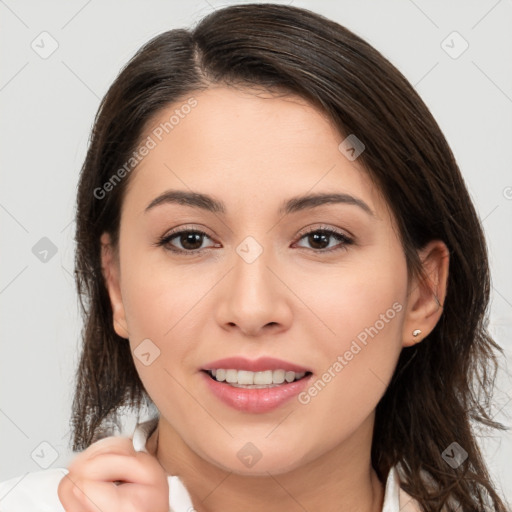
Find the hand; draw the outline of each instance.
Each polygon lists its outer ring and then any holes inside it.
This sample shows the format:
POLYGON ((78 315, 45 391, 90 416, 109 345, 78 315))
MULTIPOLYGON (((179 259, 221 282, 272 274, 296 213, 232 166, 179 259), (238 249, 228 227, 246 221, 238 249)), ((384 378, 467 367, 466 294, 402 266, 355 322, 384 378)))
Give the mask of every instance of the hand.
POLYGON ((148 453, 135 451, 132 440, 124 437, 108 437, 95 442, 77 456, 68 467, 69 473, 63 477, 58 486, 58 496, 66 512, 169 512, 169 489, 167 475, 157 459, 148 453))

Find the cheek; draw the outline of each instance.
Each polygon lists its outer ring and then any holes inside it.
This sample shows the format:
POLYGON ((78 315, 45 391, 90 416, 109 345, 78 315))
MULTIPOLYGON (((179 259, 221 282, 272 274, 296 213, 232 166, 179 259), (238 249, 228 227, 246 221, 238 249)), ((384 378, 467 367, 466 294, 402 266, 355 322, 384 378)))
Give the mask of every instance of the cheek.
POLYGON ((129 341, 135 366, 146 391, 160 410, 171 411, 166 414, 170 419, 186 413, 187 400, 183 401, 183 385, 186 375, 196 370, 191 363, 191 357, 198 344, 197 328, 198 304, 211 287, 205 278, 195 272, 188 271, 183 267, 152 261, 148 254, 139 254, 132 252, 124 267, 122 290, 126 319, 130 336, 129 341), (185 406, 179 406, 183 402, 185 406))
MULTIPOLYGON (((302 404, 312 408, 311 417, 323 418, 326 411, 342 425, 345 421, 348 429, 362 421, 376 406, 386 389, 394 371, 402 346, 401 334, 404 318, 407 284, 407 271, 401 253, 397 251, 394 255, 366 259, 329 273, 329 279, 321 279, 322 285, 318 285, 319 281, 305 280, 309 285, 308 299, 314 311, 331 332, 326 335, 316 337, 319 341, 315 349, 322 351, 322 370, 301 398, 302 404), (317 285, 311 286, 314 281, 317 285)), ((302 293, 306 293, 306 285, 302 293)), ((315 337, 311 331, 310 337, 315 337)))
POLYGON ((304 302, 321 322, 314 322, 322 330, 311 336, 322 341, 323 348, 330 347, 330 355, 341 353, 349 349, 352 341, 358 339, 363 345, 366 339, 382 340, 378 346, 401 343, 398 335, 401 331, 402 317, 401 311, 405 310, 405 302, 407 287, 407 272, 403 255, 398 251, 387 254, 376 250, 368 251, 361 257, 359 253, 346 259, 341 266, 322 269, 314 268, 303 273, 300 279, 295 278, 294 289, 304 302))
POLYGON ((309 423, 308 429, 312 432, 318 430, 327 442, 350 436, 375 409, 386 390, 394 372, 401 350, 400 336, 404 310, 400 302, 396 301, 388 308, 376 308, 384 315, 381 317, 365 310, 356 315, 347 314, 338 316, 336 343, 323 347, 323 367, 314 377, 309 386, 297 399, 309 423), (350 324, 346 331, 343 329, 350 324))
POLYGON ((176 331, 186 331, 187 326, 194 324, 194 309, 211 287, 207 274, 197 272, 193 265, 178 265, 169 261, 165 254, 163 249, 139 250, 126 244, 125 254, 130 254, 123 263, 122 271, 123 275, 122 286, 123 303, 130 334, 132 338, 153 338, 161 342, 165 342, 171 338, 176 331))

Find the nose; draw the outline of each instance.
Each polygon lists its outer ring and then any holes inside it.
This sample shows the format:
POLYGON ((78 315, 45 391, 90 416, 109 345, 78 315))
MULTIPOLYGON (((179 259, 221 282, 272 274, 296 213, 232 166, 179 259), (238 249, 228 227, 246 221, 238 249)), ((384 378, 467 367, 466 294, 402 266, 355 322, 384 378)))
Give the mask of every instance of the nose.
POLYGON ((243 335, 254 337, 271 332, 275 334, 280 331, 288 329, 292 319, 291 298, 292 294, 285 284, 286 280, 271 253, 271 249, 262 247, 250 240, 245 245, 241 243, 232 259, 233 267, 223 281, 222 287, 219 291, 217 310, 217 321, 222 328, 229 330, 240 330, 243 335))

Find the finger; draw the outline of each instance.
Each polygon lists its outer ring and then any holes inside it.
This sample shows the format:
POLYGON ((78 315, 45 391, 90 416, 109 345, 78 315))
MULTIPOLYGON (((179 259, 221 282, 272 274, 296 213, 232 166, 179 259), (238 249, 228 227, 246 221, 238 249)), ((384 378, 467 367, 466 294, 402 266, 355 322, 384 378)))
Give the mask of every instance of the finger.
POLYGON ((67 474, 59 483, 57 491, 59 500, 66 512, 89 512, 89 508, 84 503, 80 496, 84 494, 80 489, 81 484, 78 479, 73 481, 67 474), (75 492, 78 491, 78 494, 75 492))
POLYGON ((76 485, 73 491, 78 501, 84 512, 113 512, 122 511, 121 502, 116 486, 111 482, 80 481, 80 484, 76 485))
POLYGON ((118 512, 167 511, 169 506, 169 493, 168 488, 151 489, 135 484, 127 483, 117 487, 108 482, 101 482, 87 481, 84 486, 84 489, 82 501, 87 505, 86 512, 118 512))
POLYGON ((115 453, 128 455, 136 453, 133 444, 133 439, 126 437, 116 436, 114 437, 110 437, 104 438, 90 445, 86 450, 88 458, 92 458, 100 454, 107 453, 115 453))
POLYGON ((69 469, 71 470, 71 466, 80 465, 100 455, 110 453, 114 453, 128 455, 135 455, 136 452, 134 448, 132 439, 121 437, 110 437, 108 438, 104 438, 92 444, 84 451, 78 454, 72 462, 69 469))
MULTIPOLYGON (((157 495, 151 490, 136 484, 126 484, 121 492, 117 492, 117 486, 111 482, 94 482, 76 478, 76 479, 67 478, 62 480, 58 488, 58 493, 59 499, 66 512, 125 512, 129 510, 143 510, 150 496, 154 495, 158 496, 162 502, 163 493, 161 492, 157 495)), ((168 487, 164 493, 168 497, 168 487)), ((163 510, 162 506, 159 509, 163 510)))
POLYGON ((137 483, 145 485, 152 485, 159 479, 160 475, 164 476, 164 471, 156 459, 150 455, 143 452, 139 452, 132 456, 128 456, 109 453, 98 456, 90 460, 81 467, 80 472, 80 478, 97 481, 107 481, 111 482, 118 481, 137 483))

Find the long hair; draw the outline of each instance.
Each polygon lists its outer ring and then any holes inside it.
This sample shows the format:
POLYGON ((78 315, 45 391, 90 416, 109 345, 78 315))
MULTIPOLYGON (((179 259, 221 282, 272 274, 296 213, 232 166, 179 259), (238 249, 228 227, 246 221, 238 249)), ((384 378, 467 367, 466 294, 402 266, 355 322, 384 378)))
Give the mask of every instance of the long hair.
POLYGON ((384 196, 396 220, 410 276, 426 277, 416 252, 432 239, 441 239, 450 251, 448 287, 442 316, 433 331, 422 342, 402 350, 393 378, 377 407, 371 455, 372 464, 382 482, 393 465, 400 465, 402 487, 429 512, 447 510, 482 511, 487 505, 500 512, 507 510, 495 489, 472 430, 472 421, 493 429, 507 429, 493 420, 489 410, 498 364, 497 353, 503 351, 487 332, 490 277, 486 245, 482 228, 454 157, 434 117, 405 77, 378 50, 344 27, 306 9, 274 4, 249 4, 226 7, 211 13, 190 30, 169 30, 146 43, 120 72, 99 106, 81 173, 77 197, 75 278, 84 318, 83 345, 77 373, 72 415, 73 451, 84 449, 117 422, 121 407, 139 408, 145 403, 152 403, 137 373, 128 343, 114 332, 110 300, 101 270, 100 235, 107 231, 117 245, 121 206, 129 175, 110 187, 108 194, 99 193, 117 170, 122 169, 142 140, 143 133, 161 109, 216 84, 238 87, 252 86, 298 95, 326 114, 344 137, 354 133, 366 146, 358 160, 384 196), (441 455, 455 441, 469 454, 464 463, 452 469, 441 455))

